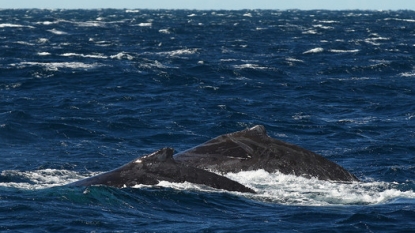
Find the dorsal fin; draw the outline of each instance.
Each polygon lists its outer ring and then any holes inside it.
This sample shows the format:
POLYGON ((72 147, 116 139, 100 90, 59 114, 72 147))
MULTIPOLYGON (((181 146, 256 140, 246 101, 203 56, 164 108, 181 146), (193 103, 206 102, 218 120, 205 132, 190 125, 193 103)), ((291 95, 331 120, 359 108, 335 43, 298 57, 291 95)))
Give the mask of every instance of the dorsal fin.
POLYGON ((163 162, 171 160, 173 160, 173 156, 174 150, 173 148, 163 148, 151 154, 141 158, 140 160, 142 161, 151 162, 163 162))
POLYGON ((257 132, 259 134, 266 135, 267 133, 265 127, 262 125, 256 125, 248 129, 249 132, 257 132))
POLYGON ((239 131, 232 133, 226 134, 226 136, 246 137, 257 136, 262 136, 266 137, 268 136, 265 128, 263 125, 256 125, 254 126, 241 131, 239 131))

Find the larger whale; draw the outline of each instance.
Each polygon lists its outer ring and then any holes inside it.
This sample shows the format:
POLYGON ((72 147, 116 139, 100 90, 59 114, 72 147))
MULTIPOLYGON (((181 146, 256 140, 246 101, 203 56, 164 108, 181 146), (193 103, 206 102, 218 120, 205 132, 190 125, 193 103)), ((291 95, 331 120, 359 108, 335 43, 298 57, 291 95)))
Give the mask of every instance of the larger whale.
POLYGON ((224 174, 232 172, 248 171, 262 169, 271 173, 279 171, 284 174, 291 174, 304 177, 337 182, 348 182, 359 181, 356 177, 339 165, 315 153, 295 145, 291 144, 269 137, 266 132, 265 127, 261 125, 256 126, 240 131, 219 136, 193 148, 179 153, 173 156, 173 149, 169 148, 162 149, 146 156, 140 157, 114 170, 72 183, 67 186, 79 186, 104 185, 118 187, 127 187, 141 184, 154 185, 161 181, 180 182, 188 182, 206 185, 214 188, 242 192, 253 192, 255 191, 239 183, 219 174, 224 174))

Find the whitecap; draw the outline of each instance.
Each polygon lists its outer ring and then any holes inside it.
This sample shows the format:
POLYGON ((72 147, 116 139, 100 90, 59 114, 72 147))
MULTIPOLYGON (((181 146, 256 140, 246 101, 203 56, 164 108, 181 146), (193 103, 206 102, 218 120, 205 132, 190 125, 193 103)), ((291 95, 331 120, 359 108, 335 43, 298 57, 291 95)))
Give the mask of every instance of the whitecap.
POLYGON ((312 117, 309 115, 304 114, 303 112, 300 112, 295 114, 291 117, 295 120, 299 120, 308 119, 312 117))
POLYGON ((330 80, 345 81, 360 81, 371 80, 375 80, 379 78, 375 77, 366 77, 362 76, 364 77, 355 77, 339 78, 329 78, 330 80))
POLYGON ((378 118, 370 116, 366 117, 356 118, 347 119, 349 118, 341 119, 340 119, 336 122, 343 123, 349 123, 359 125, 366 125, 374 121, 378 120, 378 118))
POLYGON ((15 43, 23 45, 27 45, 31 46, 35 45, 35 44, 24 41, 19 41, 15 42, 15 43))
POLYGON ((302 60, 289 57, 285 59, 288 61, 293 62, 303 62, 301 63, 305 62, 302 60))
POLYGON ((229 173, 225 176, 255 190, 258 193, 254 195, 249 194, 252 198, 268 202, 272 202, 287 205, 327 206, 330 205, 372 205, 386 203, 398 198, 415 198, 415 192, 411 190, 409 191, 402 191, 398 189, 396 183, 378 182, 363 182, 341 183, 319 180, 315 178, 309 179, 293 175, 285 175, 279 172, 273 173, 269 173, 261 169, 256 171, 245 171, 237 173, 229 173))
POLYGON ((201 89, 207 89, 214 90, 215 91, 221 89, 219 87, 208 85, 204 85, 206 86, 200 86, 201 89))
POLYGON ((330 26, 326 26, 319 24, 318 25, 314 25, 312 26, 316 28, 327 29, 334 29, 334 28, 330 26))
POLYGON ((88 21, 84 22, 77 22, 77 25, 81 27, 100 27, 105 26, 105 23, 97 21, 88 21))
POLYGON ((370 38, 365 39, 364 41, 369 44, 376 45, 374 46, 378 46, 381 44, 377 42, 380 41, 390 40, 390 38, 383 37, 379 36, 376 37, 370 38))
POLYGON ((328 51, 331 51, 329 52, 338 53, 354 53, 359 52, 359 49, 349 50, 340 50, 332 49, 328 51))
POLYGON ((392 18, 386 18, 383 20, 387 21, 391 20, 400 21, 408 22, 415 23, 415 19, 406 19, 392 18))
POLYGON ((321 21, 317 21, 321 23, 326 23, 330 24, 335 23, 339 23, 339 21, 331 20, 319 20, 321 21))
POLYGON ((365 42, 372 45, 377 46, 381 45, 379 44, 381 43, 377 43, 373 41, 370 39, 365 39, 364 42, 365 42))
POLYGON ((59 35, 64 35, 69 34, 63 31, 61 31, 54 29, 50 29, 52 30, 46 30, 54 34, 59 35))
POLYGON ((45 62, 21 62, 20 65, 27 66, 27 65, 32 66, 41 66, 48 70, 52 71, 56 71, 62 68, 79 69, 90 69, 100 67, 101 65, 96 63, 90 64, 79 62, 53 62, 49 63, 45 62))
MULTIPOLYGON (((22 84, 20 83, 10 83, 12 84, 8 84, 0 85, 0 91, 1 89, 8 90, 13 89, 21 87, 22 84)), ((4 128, 6 125, 7 124, 2 124, 2 128, 4 128)))
POLYGON ((39 38, 38 41, 38 43, 42 43, 41 44, 45 43, 49 41, 47 38, 39 38))
POLYGON ((390 40, 390 38, 378 36, 379 37, 370 38, 370 40, 375 40, 373 41, 382 40, 390 40))
POLYGON ((141 68, 152 69, 152 68, 167 69, 176 69, 179 67, 165 65, 156 60, 157 61, 146 63, 142 63, 138 66, 141 68))
POLYGON ((306 51, 304 52, 303 53, 303 54, 314 53, 319 53, 324 51, 324 49, 319 47, 318 48, 314 48, 306 51))
POLYGON ((170 31, 167 29, 160 29, 159 32, 165 34, 170 34, 170 31))
POLYGON ((95 58, 104 59, 108 58, 108 57, 102 54, 86 54, 88 55, 73 53, 65 53, 60 56, 65 56, 69 57, 74 56, 88 58, 95 58))
POLYGON ((245 17, 252 17, 252 14, 250 13, 246 13, 242 15, 245 17))
POLYGON ((40 56, 47 56, 52 54, 48 52, 47 52, 38 52, 37 54, 40 56))
POLYGON ((415 72, 403 72, 405 73, 401 73, 400 76, 403 77, 415 77, 415 72))
MULTIPOLYGON (((67 170, 51 169, 44 169, 40 170, 28 171, 8 170, 1 171, 1 176, 9 177, 18 179, 19 180, 24 180, 21 182, 4 182, 0 183, 0 186, 5 187, 11 187, 15 188, 31 190, 48 188, 56 186, 60 186, 69 183, 74 182, 81 179, 86 178, 86 176, 81 175, 76 172, 67 170)), ((86 174, 89 176, 99 174, 97 173, 86 174)))
POLYGON ((260 65, 254 64, 244 64, 240 65, 234 65, 233 67, 237 69, 260 69, 258 70, 264 69, 268 69, 268 67, 258 66, 260 65))
POLYGON ((108 58, 108 57, 102 54, 90 54, 84 55, 82 54, 83 57, 92 58, 104 59, 108 58))
MULTIPOLYGON (((224 175, 228 178, 234 180, 254 190, 256 194, 247 193, 231 192, 236 195, 240 195, 260 201, 276 203, 284 205, 325 206, 352 205, 373 205, 391 202, 397 199, 415 199, 415 192, 412 190, 403 191, 398 188, 401 184, 394 182, 393 183, 372 181, 366 182, 340 183, 319 180, 314 178, 309 179, 292 175, 285 175, 278 172, 269 173, 261 169, 254 171, 244 171, 236 173, 228 173, 224 175)), ((19 180, 19 182, 0 182, 0 187, 6 187, 30 190, 43 189, 68 184, 82 179, 100 174, 102 172, 90 172, 86 174, 81 174, 77 172, 63 169, 43 169, 31 171, 5 170, 1 172, 1 177, 8 177, 12 180, 19 180)), ((225 190, 215 189, 211 187, 187 182, 180 183, 164 181, 160 181, 156 186, 181 190, 188 190, 208 192, 230 192, 225 190)), ((151 185, 144 185, 140 184, 132 188, 138 188, 155 187, 151 185)))
POLYGON ((46 21, 42 21, 44 22, 38 22, 35 24, 49 25, 55 24, 57 22, 46 21))
POLYGON ((199 50, 197 49, 181 49, 177 50, 165 52, 161 52, 157 53, 159 55, 176 56, 185 55, 189 55, 194 54, 199 50))
POLYGON ((238 59, 228 58, 230 59, 226 58, 228 59, 221 59, 218 61, 222 62, 226 62, 239 61, 238 59))
POLYGON ((151 27, 152 25, 152 23, 139 23, 138 26, 143 27, 151 27))
POLYGON ((195 191, 214 192, 227 192, 224 190, 220 190, 212 188, 208 186, 186 182, 181 183, 164 181, 160 181, 156 186, 167 188, 171 188, 179 190, 190 190, 195 191))
POLYGON ((118 60, 124 59, 131 60, 135 58, 133 56, 129 54, 124 52, 120 52, 120 53, 113 55, 110 56, 111 59, 120 59, 118 60))
POLYGON ((139 10, 132 10, 128 9, 124 12, 129 13, 138 13, 141 11, 139 10))
MULTIPOLYGON (((98 46, 104 47, 112 45, 112 42, 108 41, 94 41, 94 39, 92 39, 92 43, 93 42, 98 46)), ((91 39, 90 40, 91 42, 91 39)))
POLYGON ((16 28, 20 27, 35 28, 32 26, 27 26, 18 24, 2 23, 0 24, 0 28, 4 28, 9 27, 16 28))
POLYGON ((318 32, 314 30, 310 30, 312 29, 302 32, 302 34, 318 34, 318 32))

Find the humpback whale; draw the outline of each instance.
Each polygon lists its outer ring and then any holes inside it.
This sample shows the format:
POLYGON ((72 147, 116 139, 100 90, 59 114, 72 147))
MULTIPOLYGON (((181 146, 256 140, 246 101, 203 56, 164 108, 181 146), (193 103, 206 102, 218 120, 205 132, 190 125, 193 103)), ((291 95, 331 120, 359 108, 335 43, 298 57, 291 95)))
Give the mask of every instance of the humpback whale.
POLYGON ((359 181, 355 176, 339 165, 315 153, 295 145, 272 138, 267 133, 264 126, 258 124, 254 127, 232 133, 221 135, 195 147, 173 155, 173 148, 164 148, 148 155, 136 159, 114 170, 88 178, 68 184, 68 186, 79 186, 104 185, 118 187, 128 187, 140 184, 155 185, 161 181, 178 182, 188 182, 205 185, 218 189, 233 191, 256 193, 251 189, 222 175, 231 172, 248 171, 262 169, 270 173, 278 171, 282 173, 337 182, 348 182, 359 181))
POLYGON ((173 148, 163 148, 153 153, 143 157, 138 158, 114 170, 75 182, 67 185, 68 186, 80 186, 103 185, 121 188, 134 186, 139 184, 152 185, 158 184, 161 180, 180 183, 188 181, 187 182, 206 185, 218 189, 222 189, 231 191, 248 192, 254 193, 253 190, 237 182, 211 172, 206 171, 198 168, 189 166, 175 162, 173 158, 173 148))
POLYGON ((296 145, 291 144, 269 137, 263 125, 257 125, 253 127, 245 130, 219 136, 202 144, 176 155, 175 160, 182 163, 199 168, 218 171, 222 173, 245 171, 263 169, 270 173, 278 171, 284 174, 291 174, 308 178, 314 177, 321 180, 340 181, 346 182, 359 181, 354 175, 335 163, 313 152, 307 150, 296 145))

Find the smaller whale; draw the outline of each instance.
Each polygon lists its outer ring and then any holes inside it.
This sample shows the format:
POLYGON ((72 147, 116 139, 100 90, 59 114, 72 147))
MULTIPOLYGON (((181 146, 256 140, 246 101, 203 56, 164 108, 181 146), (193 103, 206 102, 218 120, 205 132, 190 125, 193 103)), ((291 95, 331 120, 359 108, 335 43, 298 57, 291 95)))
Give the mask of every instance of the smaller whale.
POLYGON ((212 172, 178 163, 173 158, 173 149, 169 148, 164 148, 146 156, 138 158, 114 170, 75 182, 67 185, 71 187, 78 186, 105 185, 121 188, 134 186, 139 184, 150 185, 155 185, 159 183, 159 181, 166 181, 180 183, 187 182, 205 185, 218 189, 242 192, 255 193, 255 191, 237 182, 216 174, 212 172))

